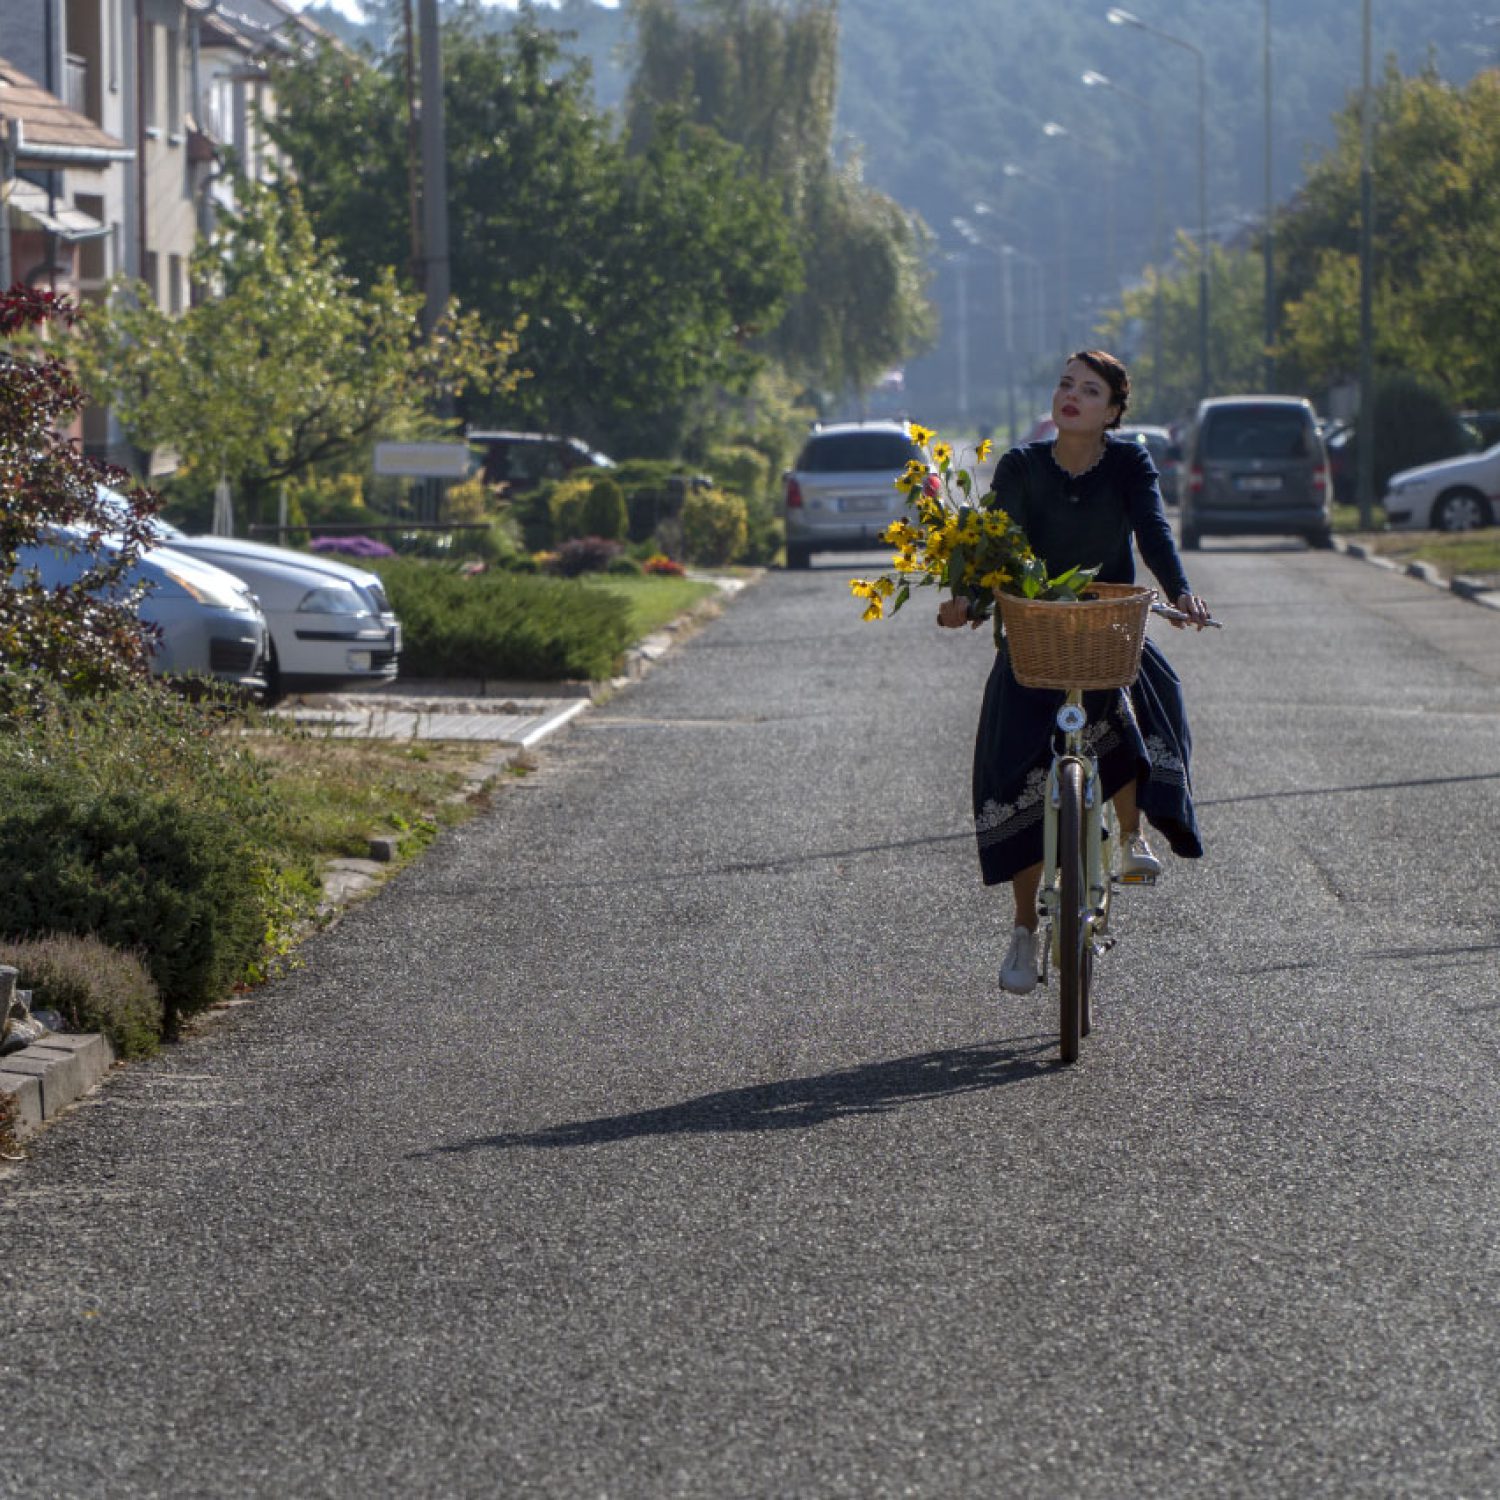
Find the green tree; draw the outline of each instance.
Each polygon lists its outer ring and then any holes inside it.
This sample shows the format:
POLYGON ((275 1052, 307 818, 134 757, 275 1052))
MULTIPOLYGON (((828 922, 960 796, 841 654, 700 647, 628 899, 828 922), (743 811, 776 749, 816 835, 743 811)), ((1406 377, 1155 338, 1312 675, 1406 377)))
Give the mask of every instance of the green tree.
MULTIPOLYGON (((1123 294, 1121 304, 1102 319, 1099 331, 1102 341, 1129 354, 1133 389, 1132 413, 1139 419, 1167 421, 1193 409, 1199 396, 1200 370, 1199 364, 1198 249, 1190 236, 1181 234, 1166 272, 1149 267, 1142 283, 1123 294), (1161 315, 1160 368, 1155 353, 1154 320, 1161 315)), ((1264 336, 1263 328, 1264 292, 1263 263, 1257 251, 1213 246, 1209 258, 1209 315, 1210 395, 1257 389, 1263 384, 1264 336)))
MULTIPOLYGON (((1404 77, 1391 65, 1377 93, 1374 174, 1376 186, 1374 319, 1376 372, 1409 372, 1445 390, 1454 405, 1500 403, 1500 74, 1482 73, 1461 90, 1447 83, 1430 67, 1416 77, 1404 77)), ((1296 210, 1288 215, 1280 238, 1286 258, 1286 357, 1308 386, 1317 388, 1353 378, 1358 368, 1358 265, 1360 126, 1357 96, 1338 117, 1336 145, 1310 172, 1296 210)))
POLYGON ((674 104, 744 149, 762 179, 776 184, 804 266, 806 284, 770 337, 770 348, 813 385, 835 392, 863 390, 885 369, 932 345, 936 320, 925 294, 930 237, 920 221, 863 182, 857 159, 840 168, 834 161, 833 138, 839 32, 835 0, 802 0, 790 6, 767 0, 702 0, 693 8, 665 0, 636 0, 636 69, 629 98, 630 132, 636 142, 651 139, 656 110, 674 104))
MULTIPOLYGON (((521 328, 518 358, 533 377, 499 399, 469 401, 466 413, 476 419, 566 428, 621 454, 675 451, 686 438, 705 387, 741 387, 759 363, 748 342, 753 330, 774 324, 798 282, 798 264, 774 189, 761 181, 743 152, 669 110, 656 124, 648 147, 632 154, 592 103, 587 66, 564 60, 558 37, 522 18, 503 35, 484 31, 477 14, 460 12, 443 35, 452 283, 456 296, 491 328, 521 328)), ((406 221, 403 137, 366 111, 405 114, 398 58, 375 62, 351 89, 357 108, 336 93, 349 61, 326 52, 316 60, 287 64, 278 83, 279 114, 270 127, 319 227, 358 265, 365 285, 409 258, 399 226, 406 221), (371 230, 370 196, 384 195, 388 224, 371 230)))
POLYGON ((64 329, 74 320, 73 306, 47 293, 16 286, 0 293, 0 723, 31 696, 25 674, 37 672, 74 693, 99 692, 145 676, 151 646, 136 617, 136 596, 123 585, 126 573, 147 539, 154 500, 142 491, 130 489, 130 505, 123 515, 105 507, 97 491, 102 480, 129 488, 127 476, 88 461, 67 435, 83 407, 82 395, 67 365, 39 335, 49 327, 64 329), (72 528, 85 565, 70 584, 50 590, 33 576, 12 584, 21 548, 42 542, 60 525, 72 528), (105 532, 115 538, 113 547, 101 545, 105 532))
POLYGON ((439 396, 469 388, 508 388, 518 377, 507 369, 515 337, 486 338, 473 314, 450 313, 430 340, 418 338, 419 296, 401 292, 389 270, 363 290, 344 272, 332 250, 317 241, 299 200, 243 183, 238 207, 194 258, 194 278, 214 293, 180 317, 170 316, 124 285, 84 322, 78 357, 87 382, 140 446, 170 445, 182 453, 185 474, 228 478, 245 486, 253 517, 271 484, 354 453, 396 424, 416 423, 439 396))

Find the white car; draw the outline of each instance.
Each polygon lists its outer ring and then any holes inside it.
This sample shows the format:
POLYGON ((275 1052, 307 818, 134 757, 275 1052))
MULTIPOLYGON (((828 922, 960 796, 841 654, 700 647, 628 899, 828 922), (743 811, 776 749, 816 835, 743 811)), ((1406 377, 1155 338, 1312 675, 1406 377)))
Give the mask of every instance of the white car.
MULTIPOLYGON (((270 640, 266 619, 251 592, 239 579, 219 569, 166 548, 154 548, 124 572, 119 587, 124 593, 143 583, 147 588, 136 613, 155 633, 151 665, 152 674, 175 682, 190 678, 210 678, 254 698, 264 697, 270 640)), ((56 527, 47 540, 19 547, 13 584, 32 571, 47 588, 73 584, 95 561, 82 544, 84 533, 74 528, 56 527)), ((102 560, 114 553, 114 545, 107 537, 98 543, 102 560)))
POLYGON ((1397 472, 1388 480, 1382 502, 1390 526, 1395 529, 1431 529, 1454 532, 1492 525, 1500 511, 1500 443, 1482 452, 1463 455, 1397 472))
MULTIPOLYGON (((150 523, 164 546, 233 574, 251 589, 265 614, 271 638, 267 701, 272 702, 290 693, 338 691, 390 682, 396 678, 402 637, 378 575, 342 561, 233 537, 190 536, 158 518, 150 523)), ((109 497, 122 506, 129 502, 111 493, 109 497)))

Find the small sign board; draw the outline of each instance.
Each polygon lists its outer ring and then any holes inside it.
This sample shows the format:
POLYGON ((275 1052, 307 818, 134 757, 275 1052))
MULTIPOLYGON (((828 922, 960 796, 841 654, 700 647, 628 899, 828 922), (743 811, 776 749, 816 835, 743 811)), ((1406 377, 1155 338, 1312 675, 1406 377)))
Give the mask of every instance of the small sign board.
POLYGON ((382 442, 375 445, 374 464, 376 475, 461 480, 467 478, 474 460, 465 442, 430 441, 426 442, 382 442))

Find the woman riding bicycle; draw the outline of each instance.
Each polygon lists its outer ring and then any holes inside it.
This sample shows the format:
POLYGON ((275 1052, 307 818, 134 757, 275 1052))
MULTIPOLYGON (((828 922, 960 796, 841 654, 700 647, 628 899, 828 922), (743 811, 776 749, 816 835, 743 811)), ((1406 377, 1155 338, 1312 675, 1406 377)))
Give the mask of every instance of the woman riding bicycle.
MULTIPOLYGON (((1004 509, 1024 528, 1031 546, 1054 574, 1075 566, 1097 569, 1100 582, 1132 583, 1135 576, 1133 540, 1169 600, 1201 630, 1209 618, 1208 607, 1189 585, 1164 509, 1154 467, 1144 447, 1112 436, 1128 406, 1130 383, 1124 364, 1103 350, 1082 350, 1069 357, 1051 401, 1056 438, 1014 447, 1000 459, 984 505, 1004 509)), ((1037 896, 1042 867, 1043 802, 1059 693, 1023 687, 1016 681, 1003 645, 988 678, 977 735, 973 777, 974 814, 982 876, 986 885, 1012 882, 1016 923, 999 978, 1003 989, 1024 994, 1036 986, 1037 896)), ((1142 813, 1181 858, 1202 856, 1189 776, 1190 738, 1179 680, 1159 650, 1146 641, 1138 678, 1128 690, 1086 694, 1088 744, 1099 764, 1105 795, 1114 801, 1122 836, 1122 873, 1154 877, 1162 867, 1140 829, 1142 813)), ((939 606, 938 624, 951 628, 972 622, 969 597, 959 594, 939 606)))

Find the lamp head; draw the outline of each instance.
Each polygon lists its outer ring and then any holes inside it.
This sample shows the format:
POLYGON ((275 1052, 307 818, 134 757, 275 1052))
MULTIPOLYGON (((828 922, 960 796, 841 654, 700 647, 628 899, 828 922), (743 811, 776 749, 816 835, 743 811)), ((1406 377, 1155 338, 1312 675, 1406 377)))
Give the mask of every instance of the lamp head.
POLYGON ((1144 23, 1136 16, 1127 10, 1117 7, 1110 7, 1106 13, 1106 17, 1110 24, 1117 25, 1128 25, 1144 28, 1144 23))
POLYGON ((1054 121, 1048 121, 1043 124, 1043 133, 1050 138, 1057 138, 1066 136, 1070 134, 1066 126, 1054 121))
POLYGON ((1111 81, 1107 76, 1096 70, 1090 69, 1084 71, 1081 76, 1081 80, 1086 87, 1110 87, 1111 81))

